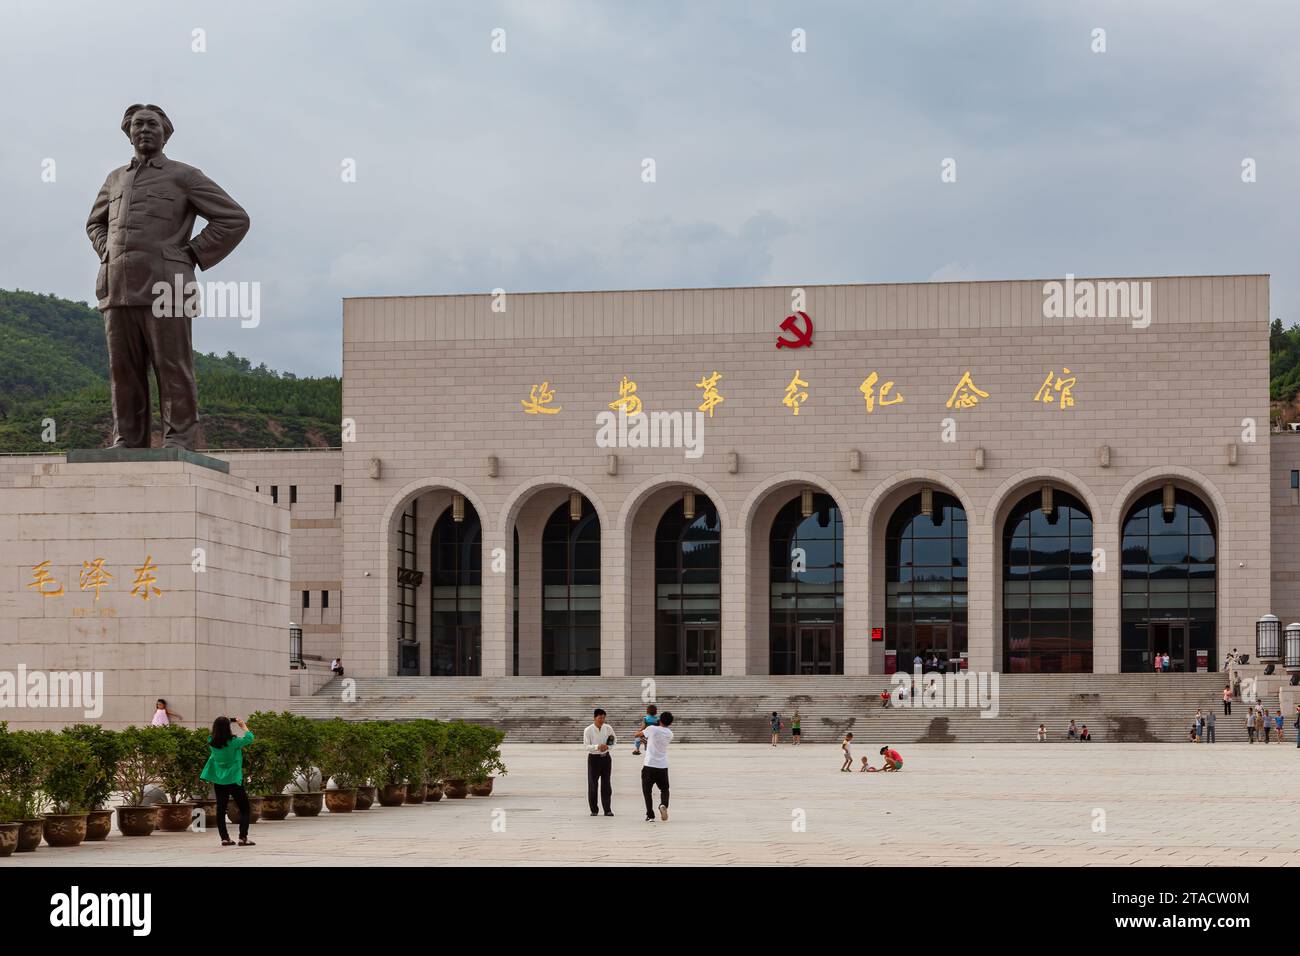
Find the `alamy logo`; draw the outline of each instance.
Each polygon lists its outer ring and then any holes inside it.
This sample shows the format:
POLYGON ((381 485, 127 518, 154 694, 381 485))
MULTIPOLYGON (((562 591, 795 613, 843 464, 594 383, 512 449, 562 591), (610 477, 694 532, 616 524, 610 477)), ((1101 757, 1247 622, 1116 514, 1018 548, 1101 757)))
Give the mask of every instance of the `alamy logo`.
POLYGON ((195 281, 183 282, 183 277, 177 274, 173 283, 162 281, 156 282, 151 290, 154 296, 151 313, 157 318, 180 317, 196 318, 201 315, 217 319, 239 318, 241 328, 256 328, 260 323, 260 282, 237 282, 195 281))
POLYGON ((87 927, 130 927, 136 937, 149 936, 151 931, 151 893, 81 893, 78 886, 73 885, 68 893, 56 893, 51 898, 50 924, 54 927, 64 928, 87 927))
POLYGON ((20 665, 17 672, 0 671, 0 717, 6 708, 81 708, 86 719, 98 719, 103 713, 103 672, 28 671, 25 665, 20 665))
POLYGON ((699 411, 641 412, 629 415, 621 408, 618 412, 603 411, 596 414, 597 431, 596 443, 599 448, 684 448, 686 459, 698 459, 703 455, 705 414, 699 411))
POLYGON ((1128 318, 1134 328, 1147 328, 1151 322, 1152 293, 1150 281, 1123 280, 1113 281, 1075 280, 1073 274, 1067 274, 1064 282, 1050 281, 1043 285, 1043 314, 1045 318, 1128 318))
POLYGON ((912 674, 902 671, 896 672, 890 679, 895 688, 891 694, 890 707, 919 708, 960 708, 979 709, 981 718, 995 718, 999 712, 999 674, 995 672, 977 672, 964 670, 956 673, 923 673, 917 667, 912 674))

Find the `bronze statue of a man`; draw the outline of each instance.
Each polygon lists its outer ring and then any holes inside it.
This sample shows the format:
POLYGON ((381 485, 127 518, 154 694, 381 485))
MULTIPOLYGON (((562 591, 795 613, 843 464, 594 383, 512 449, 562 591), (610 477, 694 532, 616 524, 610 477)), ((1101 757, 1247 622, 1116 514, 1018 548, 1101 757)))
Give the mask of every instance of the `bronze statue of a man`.
POLYGON ((120 127, 135 147, 131 163, 110 172, 94 203, 86 230, 101 263, 96 286, 97 304, 104 317, 110 373, 115 448, 149 448, 151 421, 148 370, 152 366, 159 390, 164 446, 194 450, 197 428, 197 393, 192 354, 192 309, 186 310, 185 301, 196 301, 195 266, 209 270, 232 252, 249 230, 250 220, 245 210, 199 169, 167 158, 161 151, 175 129, 161 107, 139 104, 128 107, 120 127), (208 221, 199 234, 191 236, 197 215, 208 221))

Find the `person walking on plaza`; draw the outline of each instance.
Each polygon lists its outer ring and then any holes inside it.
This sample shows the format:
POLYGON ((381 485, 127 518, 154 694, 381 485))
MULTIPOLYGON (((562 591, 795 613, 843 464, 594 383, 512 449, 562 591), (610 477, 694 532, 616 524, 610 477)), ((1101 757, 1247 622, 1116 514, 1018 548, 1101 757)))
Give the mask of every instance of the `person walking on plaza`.
MULTIPOLYGON (((642 726, 646 727, 658 724, 657 707, 655 704, 649 704, 646 708, 645 714, 642 719, 642 726)), ((637 756, 641 755, 641 749, 640 751, 642 736, 639 734, 634 737, 634 746, 633 755, 637 756)))
POLYGON ((1271 742, 1271 732, 1273 728, 1273 722, 1269 710, 1264 709, 1262 713, 1261 722, 1259 726, 1263 733, 1263 740, 1266 744, 1271 742))
POLYGON ((593 714, 593 723, 584 730, 583 739, 587 752, 587 789, 589 808, 592 816, 598 816, 597 788, 599 784, 600 802, 604 804, 604 816, 613 816, 611 803, 612 795, 612 749, 616 742, 615 733, 606 723, 606 711, 597 707, 593 714))
POLYGON ((793 746, 798 746, 801 741, 801 715, 797 708, 792 717, 791 723, 792 743, 793 746))
POLYGON ((168 726, 174 720, 184 720, 183 716, 169 710, 169 708, 166 700, 160 698, 156 700, 154 713, 151 720, 151 726, 168 726))
POLYGON ((655 822, 652 799, 652 788, 657 785, 660 793, 659 814, 662 820, 667 821, 669 804, 669 778, 667 750, 673 736, 671 729, 673 714, 666 710, 659 718, 657 724, 643 726, 638 735, 645 740, 645 755, 642 770, 642 788, 646 811, 646 822, 655 822))
POLYGON ((1225 685, 1222 696, 1224 716, 1231 716, 1231 709, 1232 693, 1229 685, 1225 685))
POLYGON ((1216 742, 1215 729, 1216 716, 1211 708, 1206 713, 1205 723, 1206 729, 1206 742, 1212 743, 1216 742))
POLYGON ((222 846, 236 845, 230 839, 226 823, 226 812, 229 799, 233 797, 240 811, 238 846, 253 846, 257 844, 247 839, 251 815, 250 803, 242 782, 242 750, 254 741, 254 736, 243 721, 222 716, 215 719, 208 739, 209 757, 200 775, 201 779, 213 784, 216 798, 217 824, 222 846), (241 736, 235 737, 232 732, 232 725, 242 731, 241 736))
POLYGON ((852 755, 851 750, 853 738, 853 734, 850 732, 845 735, 842 741, 841 747, 844 757, 840 772, 852 772, 852 755))
POLYGON ((774 747, 778 746, 782 722, 778 712, 773 710, 770 718, 771 736, 771 745, 774 747))
POLYGON ((1245 720, 1248 737, 1248 742, 1252 744, 1255 742, 1255 716, 1252 711, 1248 711, 1245 720))
POLYGON ((1278 742, 1284 742, 1284 718, 1280 707, 1275 716, 1275 730, 1278 742))

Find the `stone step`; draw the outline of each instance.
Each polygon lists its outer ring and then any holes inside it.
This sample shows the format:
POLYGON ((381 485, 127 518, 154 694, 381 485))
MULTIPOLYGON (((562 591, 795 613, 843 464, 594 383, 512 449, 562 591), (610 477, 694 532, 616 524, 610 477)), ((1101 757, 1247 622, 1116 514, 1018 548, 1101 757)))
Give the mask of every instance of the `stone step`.
MULTIPOLYGON (((675 710, 677 740, 684 743, 764 742, 769 739, 769 713, 777 709, 787 723, 796 707, 801 712, 803 737, 807 742, 837 742, 849 730, 871 742, 1033 742, 1039 722, 1047 724, 1050 740, 1062 740, 1070 718, 1087 724, 1096 741, 1185 740, 1189 722, 1198 707, 1207 712, 1220 706, 1224 674, 999 675, 998 717, 983 717, 973 708, 880 707, 878 693, 889 681, 882 676, 856 677, 831 676, 655 677, 656 698, 661 709, 675 710)), ((351 720, 461 719, 498 726, 517 742, 576 743, 595 705, 606 708, 615 731, 626 736, 640 724, 642 678, 560 677, 474 678, 386 677, 355 680, 356 701, 343 703, 340 682, 333 680, 312 697, 292 700, 294 711, 319 720, 336 716, 351 720)), ((1244 740, 1244 717, 1218 718, 1218 731, 1244 740)))

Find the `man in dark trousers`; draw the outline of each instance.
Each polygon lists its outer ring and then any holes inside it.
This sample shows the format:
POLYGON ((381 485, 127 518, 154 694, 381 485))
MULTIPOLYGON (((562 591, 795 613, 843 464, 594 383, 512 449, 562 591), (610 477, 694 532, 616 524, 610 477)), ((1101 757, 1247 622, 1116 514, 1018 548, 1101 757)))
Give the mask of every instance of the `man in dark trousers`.
POLYGON ((161 151, 175 129, 161 107, 137 103, 126 110, 121 126, 135 150, 131 163, 110 172, 95 201, 87 223, 87 235, 101 263, 96 286, 97 303, 105 322, 114 431, 113 448, 150 448, 151 439, 149 370, 152 366, 159 390, 164 446, 193 450, 197 435, 197 390, 193 368, 192 321, 202 300, 194 268, 210 269, 231 253, 247 233, 250 223, 247 213, 225 191, 195 167, 171 160, 161 151), (197 235, 191 235, 198 215, 208 223, 197 235))
POLYGON ((660 717, 659 724, 642 728, 637 735, 645 740, 645 756, 642 771, 642 788, 646 811, 646 820, 651 823, 655 820, 652 796, 653 787, 658 785, 660 792, 659 815, 665 822, 668 818, 669 796, 669 779, 667 749, 673 735, 671 728, 674 719, 671 712, 665 711, 660 717))
POLYGON ((587 762, 588 799, 591 815, 596 816, 600 813, 597 800, 597 786, 599 782, 600 801, 604 804, 604 816, 613 816, 611 805, 612 791, 612 749, 615 744, 615 733, 606 723, 606 711, 598 708, 594 710, 593 723, 584 730, 584 744, 588 753, 587 762))

